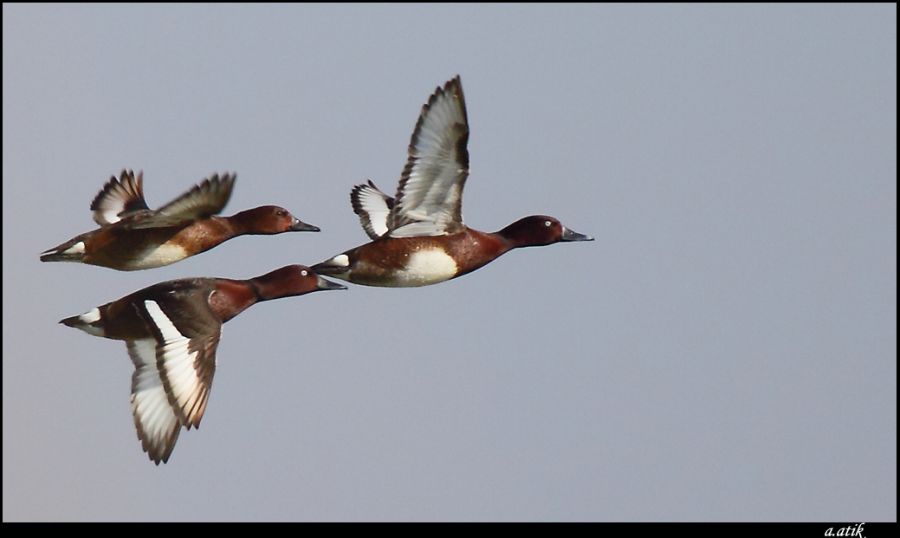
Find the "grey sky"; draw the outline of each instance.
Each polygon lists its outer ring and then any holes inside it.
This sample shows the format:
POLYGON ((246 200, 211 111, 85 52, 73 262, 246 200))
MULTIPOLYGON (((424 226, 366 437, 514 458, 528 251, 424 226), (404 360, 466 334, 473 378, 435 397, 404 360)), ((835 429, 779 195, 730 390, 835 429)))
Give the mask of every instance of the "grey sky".
POLYGON ((3 514, 4 520, 851 520, 896 520, 896 7, 892 5, 763 6, 667 5, 411 5, 28 6, 3 4, 3 514), (257 305, 224 326, 210 403, 199 431, 183 432, 169 463, 156 468, 141 451, 127 405, 132 367, 123 343, 89 336, 56 323, 155 282, 190 276, 252 277, 289 263, 312 264, 367 240, 349 204, 349 189, 368 178, 393 193, 418 111, 435 87, 460 73, 471 123, 471 171, 462 208, 467 225, 492 232, 529 213, 549 214, 597 241, 514 251, 469 276, 421 289, 351 288, 257 305), (236 171, 239 177, 226 214, 263 204, 281 204, 323 232, 239 238, 168 268, 129 273, 73 264, 41 264, 38 253, 94 226, 87 205, 105 181, 123 167, 143 169, 149 205, 166 203, 212 172, 236 171))

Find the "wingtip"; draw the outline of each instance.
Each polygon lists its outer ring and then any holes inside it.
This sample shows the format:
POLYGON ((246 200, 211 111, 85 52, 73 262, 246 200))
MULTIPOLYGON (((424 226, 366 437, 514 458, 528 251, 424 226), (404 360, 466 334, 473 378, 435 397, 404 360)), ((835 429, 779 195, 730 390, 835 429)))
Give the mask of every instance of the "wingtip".
POLYGON ((236 181, 237 173, 228 172, 220 173, 216 172, 207 176, 201 183, 201 185, 205 185, 209 188, 230 189, 236 181))
POLYGON ((457 74, 447 81, 444 85, 442 89, 444 93, 461 94, 462 89, 461 82, 461 78, 459 74, 457 74))
POLYGON ((148 209, 143 192, 143 172, 139 171, 136 177, 133 170, 123 168, 118 177, 112 175, 95 196, 90 205, 90 210, 94 213, 93 217, 96 222, 101 225, 114 223, 119 221, 123 215, 144 209, 148 209))

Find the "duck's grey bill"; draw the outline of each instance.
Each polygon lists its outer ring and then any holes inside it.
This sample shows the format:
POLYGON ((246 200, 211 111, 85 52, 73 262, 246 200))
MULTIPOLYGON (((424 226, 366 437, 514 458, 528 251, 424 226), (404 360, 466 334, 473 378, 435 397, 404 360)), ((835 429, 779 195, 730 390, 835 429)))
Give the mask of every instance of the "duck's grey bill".
POLYGON ((344 290, 348 288, 341 284, 336 283, 323 278, 321 276, 317 276, 317 289, 322 290, 344 290))
POLYGON ((319 227, 309 224, 303 222, 296 218, 295 220, 290 228, 291 231, 306 231, 317 232, 321 231, 319 227))
POLYGON ((578 233, 574 231, 564 227, 561 239, 563 241, 592 241, 595 239, 593 237, 578 233))

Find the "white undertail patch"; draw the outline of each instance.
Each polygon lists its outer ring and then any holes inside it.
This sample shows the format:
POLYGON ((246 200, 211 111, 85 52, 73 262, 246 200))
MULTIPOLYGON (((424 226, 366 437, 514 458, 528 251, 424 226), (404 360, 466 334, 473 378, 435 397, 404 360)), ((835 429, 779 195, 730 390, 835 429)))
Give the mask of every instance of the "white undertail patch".
POLYGON ((345 267, 349 266, 349 257, 345 254, 341 254, 334 257, 329 261, 333 264, 338 266, 345 267))
POLYGON ((79 241, 61 253, 64 254, 83 254, 85 251, 85 246, 83 242, 79 241))
POLYGON ((90 324, 100 320, 101 316, 99 308, 96 307, 91 310, 79 316, 79 318, 82 322, 90 324))
POLYGON ((104 332, 103 328, 92 325, 101 320, 101 314, 99 308, 95 308, 79 316, 78 319, 82 324, 76 327, 89 334, 96 336, 103 336, 104 332))

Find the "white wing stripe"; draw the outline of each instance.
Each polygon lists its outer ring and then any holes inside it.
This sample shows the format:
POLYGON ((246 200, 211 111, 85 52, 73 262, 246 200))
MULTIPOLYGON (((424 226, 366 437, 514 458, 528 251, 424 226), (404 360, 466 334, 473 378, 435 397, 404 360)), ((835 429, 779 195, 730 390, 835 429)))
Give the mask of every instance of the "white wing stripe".
POLYGON ((189 353, 186 345, 165 346, 163 369, 168 379, 174 395, 179 405, 183 407, 191 394, 197 389, 200 383, 193 366, 197 352, 189 353))
POLYGON ((166 342, 161 349, 160 374, 165 376, 178 407, 185 411, 193 395, 197 393, 202 385, 194 366, 199 350, 189 351, 190 340, 181 334, 155 301, 147 300, 144 305, 166 342))
POLYGON ((165 342, 180 340, 185 338, 175 327, 156 302, 152 300, 145 300, 144 304, 154 323, 160 331, 165 342))

